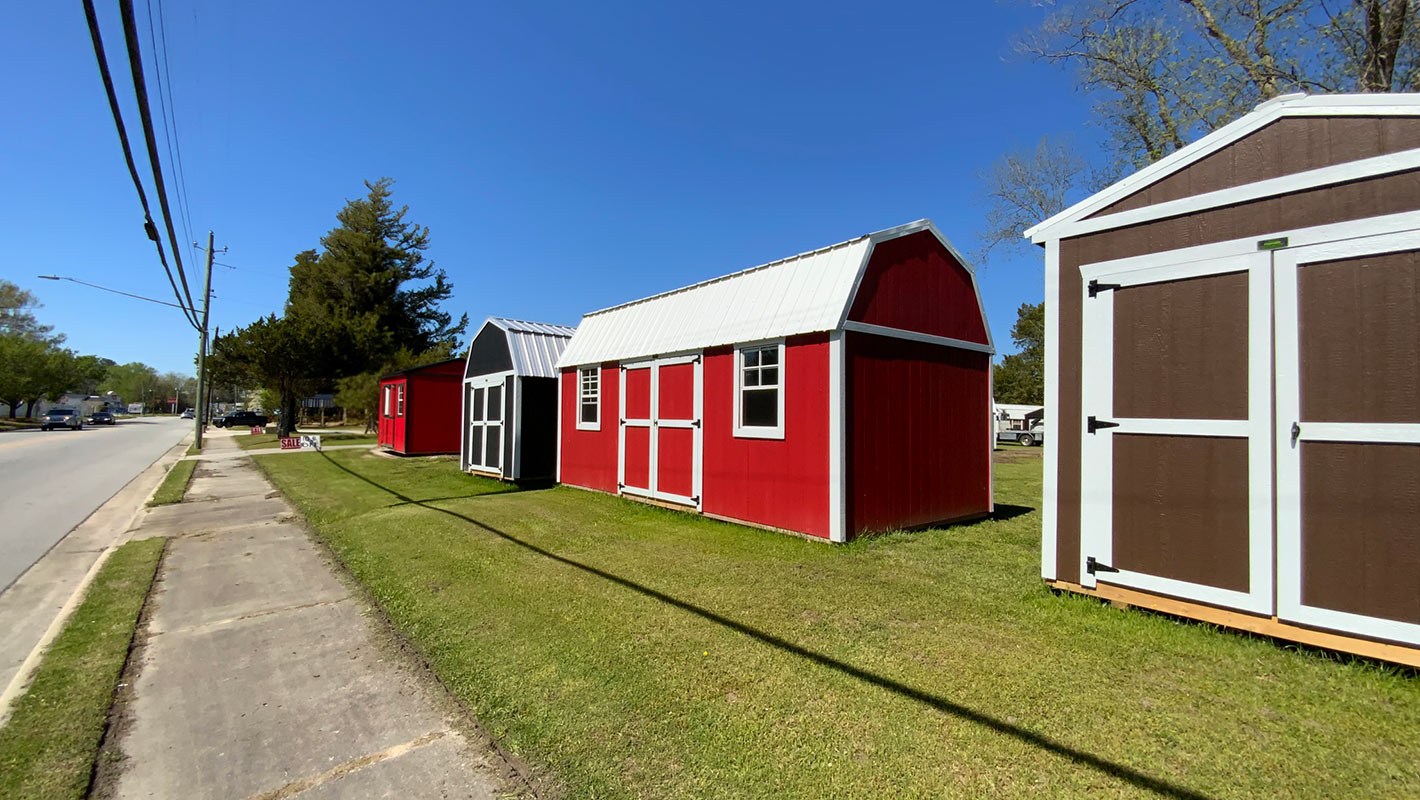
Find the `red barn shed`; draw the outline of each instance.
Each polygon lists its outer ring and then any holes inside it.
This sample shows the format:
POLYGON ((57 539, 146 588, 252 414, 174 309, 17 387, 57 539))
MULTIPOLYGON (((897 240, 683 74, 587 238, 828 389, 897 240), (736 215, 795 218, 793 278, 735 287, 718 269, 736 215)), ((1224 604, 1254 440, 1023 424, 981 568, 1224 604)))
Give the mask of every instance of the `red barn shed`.
POLYGON ((458 453, 460 449, 461 386, 463 375, 463 359, 454 359, 388 374, 381 378, 378 445, 403 455, 425 455, 458 453))
POLYGON ((720 518, 840 541, 861 532, 916 527, 983 516, 992 510, 991 356, 994 352, 973 270, 929 221, 923 220, 587 315, 558 361, 561 372, 558 478, 563 483, 669 504, 720 518))

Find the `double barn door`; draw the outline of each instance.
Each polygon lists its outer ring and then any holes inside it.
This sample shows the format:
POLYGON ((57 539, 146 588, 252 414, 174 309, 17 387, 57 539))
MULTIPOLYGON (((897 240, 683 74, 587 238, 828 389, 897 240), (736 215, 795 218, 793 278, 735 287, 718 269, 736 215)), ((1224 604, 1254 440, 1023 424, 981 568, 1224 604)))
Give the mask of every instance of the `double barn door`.
POLYGON ((1325 229, 1292 238, 1291 246, 1188 261, 1159 256, 1086 266, 1083 298, 1081 583, 1104 582, 1266 615, 1295 623, 1420 645, 1420 252, 1420 230, 1381 230, 1374 236, 1328 241, 1325 229))
POLYGON ((703 374, 699 354, 664 358, 623 365, 621 370, 619 436, 619 490, 624 493, 700 508, 702 428, 701 387, 703 374))
POLYGON ((465 401, 468 412, 467 448, 469 469, 501 475, 506 471, 503 462, 503 442, 507 402, 504 375, 469 380, 465 386, 466 396, 465 401))

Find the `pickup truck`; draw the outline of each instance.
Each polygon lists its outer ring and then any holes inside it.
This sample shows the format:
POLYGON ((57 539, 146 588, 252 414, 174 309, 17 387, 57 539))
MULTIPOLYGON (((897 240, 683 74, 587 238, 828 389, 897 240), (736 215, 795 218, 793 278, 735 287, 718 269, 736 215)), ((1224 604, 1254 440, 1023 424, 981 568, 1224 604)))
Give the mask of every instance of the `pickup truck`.
POLYGON ((1016 442, 1023 446, 1042 445, 1046 434, 1046 426, 1045 422, 1039 422, 1028 430, 1004 430, 998 431, 996 437, 998 442, 1003 441, 1016 442))
POLYGON ((250 427, 265 427, 269 422, 268 417, 252 411, 234 411, 213 420, 213 424, 219 427, 237 428, 250 427))

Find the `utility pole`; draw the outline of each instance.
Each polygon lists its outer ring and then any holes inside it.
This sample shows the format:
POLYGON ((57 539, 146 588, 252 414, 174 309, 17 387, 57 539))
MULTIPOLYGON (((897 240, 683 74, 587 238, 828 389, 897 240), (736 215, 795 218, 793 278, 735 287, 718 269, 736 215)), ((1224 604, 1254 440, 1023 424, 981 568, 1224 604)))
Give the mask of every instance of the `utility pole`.
POLYGON ((214 256, 214 234, 210 229, 206 252, 206 260, 199 345, 197 387, 198 395, 196 405, 197 411, 194 415, 195 423, 195 442, 198 449, 202 449, 204 428, 206 420, 205 362, 208 340, 208 326, 210 314, 211 279, 214 256))

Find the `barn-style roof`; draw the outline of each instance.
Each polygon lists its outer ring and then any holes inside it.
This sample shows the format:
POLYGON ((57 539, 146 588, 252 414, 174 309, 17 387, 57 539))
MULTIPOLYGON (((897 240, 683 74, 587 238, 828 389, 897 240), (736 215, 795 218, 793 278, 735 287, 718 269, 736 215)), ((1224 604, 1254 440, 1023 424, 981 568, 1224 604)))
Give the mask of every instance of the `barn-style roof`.
MULTIPOLYGON (((1153 219, 1183 215, 1201 210, 1306 188, 1344 183, 1356 178, 1356 164, 1367 166, 1371 175, 1402 171, 1420 166, 1420 149, 1392 150, 1361 162, 1338 157, 1336 164, 1298 171, 1283 170, 1277 177, 1203 192, 1185 191, 1175 199, 1127 208, 1126 200, 1282 119, 1311 117, 1358 118, 1414 117, 1420 114, 1420 94, 1374 94, 1324 95, 1288 94, 1265 101, 1248 114, 1026 230, 1022 235, 1037 243, 1142 223, 1153 219)), ((1246 153, 1244 157, 1256 159, 1258 153, 1246 153)))
POLYGON ((969 272, 972 268, 930 222, 924 219, 624 304, 586 314, 558 364, 565 367, 640 358, 809 333, 833 331, 841 328, 876 243, 929 230, 969 272))
POLYGON ((494 343, 498 337, 483 337, 490 328, 501 333, 506 345, 506 357, 514 374, 521 377, 557 378, 556 363, 576 329, 565 326, 490 316, 471 341, 465 376, 470 377, 478 372, 474 350, 487 342, 492 346, 500 346, 494 343))

